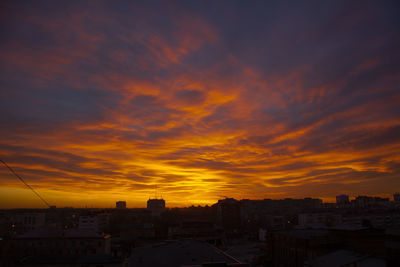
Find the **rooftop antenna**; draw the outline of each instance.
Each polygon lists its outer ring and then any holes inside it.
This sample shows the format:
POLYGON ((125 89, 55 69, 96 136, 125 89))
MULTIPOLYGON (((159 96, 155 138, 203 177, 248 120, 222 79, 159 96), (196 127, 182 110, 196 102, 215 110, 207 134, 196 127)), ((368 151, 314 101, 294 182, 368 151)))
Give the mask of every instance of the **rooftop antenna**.
POLYGON ((24 179, 20 176, 9 166, 1 159, 0 158, 0 162, 2 162, 10 171, 13 174, 24 184, 34 193, 42 200, 49 209, 50 207, 49 203, 45 200, 28 184, 24 181, 24 179))

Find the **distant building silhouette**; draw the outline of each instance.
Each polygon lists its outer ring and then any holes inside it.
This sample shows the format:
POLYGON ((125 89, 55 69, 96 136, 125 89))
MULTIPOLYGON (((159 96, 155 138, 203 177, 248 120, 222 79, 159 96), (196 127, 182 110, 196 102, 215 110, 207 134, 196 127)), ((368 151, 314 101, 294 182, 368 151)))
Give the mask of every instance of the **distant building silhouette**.
POLYGON ((352 201, 352 205, 357 208, 381 208, 386 207, 390 205, 389 198, 374 197, 368 196, 357 196, 355 200, 352 201))
POLYGON ((338 207, 342 207, 346 206, 350 204, 349 196, 344 194, 336 196, 336 203, 338 207))
POLYGON ((394 196, 394 201, 396 202, 400 202, 400 193, 396 192, 398 193, 394 193, 393 198, 394 196))
POLYGON ((149 199, 147 202, 147 209, 151 212, 152 216, 160 216, 165 210, 165 200, 161 199, 149 199))
POLYGON ((116 208, 119 209, 125 209, 126 207, 126 201, 119 201, 117 202, 116 203, 116 208))
MULTIPOLYGON (((258 200, 252 200, 246 199, 240 200, 241 206, 241 214, 243 222, 250 222, 261 221, 263 217, 271 215, 280 216, 290 214, 296 214, 302 212, 309 212, 322 207, 322 200, 318 199, 307 198, 301 199, 297 199, 285 198, 287 199, 274 200, 270 199, 258 200)), ((279 220, 278 218, 275 219, 279 220)))

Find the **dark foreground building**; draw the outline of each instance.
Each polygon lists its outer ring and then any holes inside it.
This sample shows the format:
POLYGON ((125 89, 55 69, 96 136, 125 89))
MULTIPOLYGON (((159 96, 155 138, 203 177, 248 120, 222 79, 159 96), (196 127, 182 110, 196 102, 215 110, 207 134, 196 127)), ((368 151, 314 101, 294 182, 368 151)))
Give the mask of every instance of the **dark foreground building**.
POLYGON ((233 266, 240 267, 238 266, 248 267, 249 265, 240 262, 231 256, 216 248, 204 242, 188 239, 189 240, 169 241, 144 247, 135 248, 132 253, 130 258, 128 260, 128 266, 164 267, 195 266, 233 266))
POLYGON ((300 229, 285 231, 277 231, 267 233, 267 266, 284 267, 323 266, 337 267, 346 266, 400 266, 400 231, 397 229, 387 230, 362 227, 334 227, 323 229, 300 229))
POLYGON ((15 265, 20 266, 105 266, 122 266, 123 259, 112 258, 110 247, 110 236, 83 229, 54 229, 45 228, 32 231, 16 237, 12 242, 19 260, 15 265))

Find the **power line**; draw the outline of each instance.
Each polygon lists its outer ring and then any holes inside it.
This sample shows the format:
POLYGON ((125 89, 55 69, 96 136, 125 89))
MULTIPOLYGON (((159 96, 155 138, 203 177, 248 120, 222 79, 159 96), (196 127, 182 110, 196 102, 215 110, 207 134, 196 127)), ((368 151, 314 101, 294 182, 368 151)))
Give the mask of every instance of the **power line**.
POLYGON ((20 176, 10 167, 2 160, 0 158, 0 160, 10 171, 12 173, 23 183, 39 197, 46 205, 47 206, 50 208, 50 207, 49 203, 40 196, 39 193, 36 192, 30 185, 25 182, 21 176, 20 176))

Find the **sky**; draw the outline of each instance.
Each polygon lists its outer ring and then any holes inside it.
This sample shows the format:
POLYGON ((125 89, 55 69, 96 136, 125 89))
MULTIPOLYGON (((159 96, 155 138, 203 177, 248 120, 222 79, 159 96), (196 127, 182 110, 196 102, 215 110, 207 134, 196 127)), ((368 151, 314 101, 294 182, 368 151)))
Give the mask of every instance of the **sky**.
MULTIPOLYGON (((1 1, 0 9, 0 158, 6 162, 52 205, 80 207, 114 207, 116 201, 125 200, 128 207, 145 207, 148 198, 163 197, 168 207, 212 204, 225 197, 240 199, 271 199, 312 197, 332 201, 340 194, 392 197, 393 192, 400 191, 400 33, 400 5, 397 1, 80 1, 1 1)), ((4 167, 0 165, 0 208, 46 207, 35 195, 4 167)))

